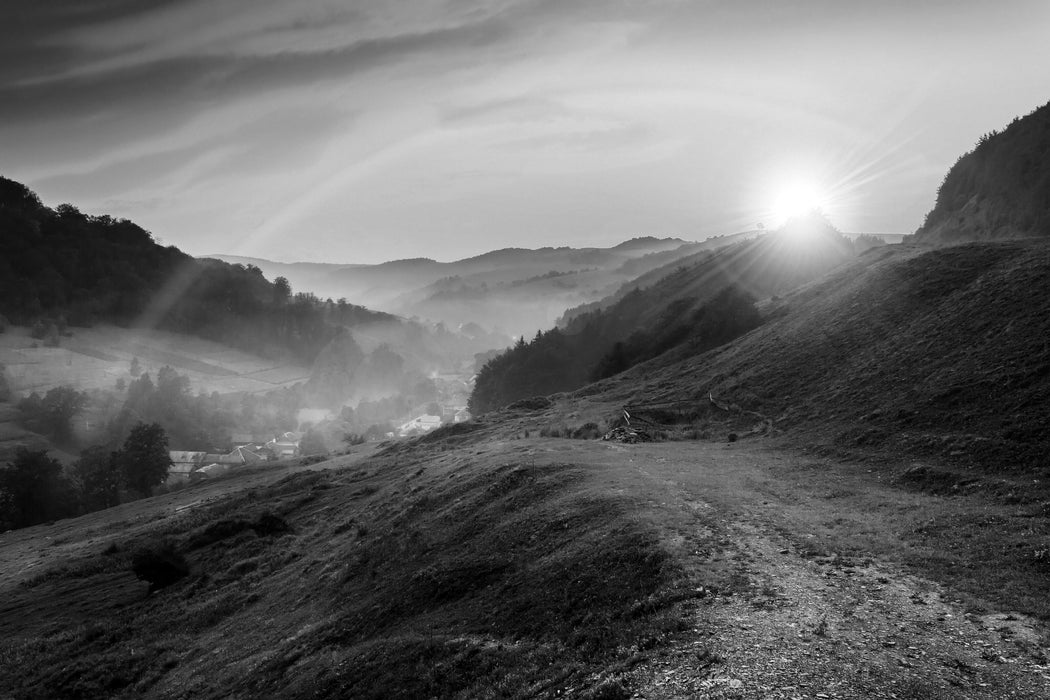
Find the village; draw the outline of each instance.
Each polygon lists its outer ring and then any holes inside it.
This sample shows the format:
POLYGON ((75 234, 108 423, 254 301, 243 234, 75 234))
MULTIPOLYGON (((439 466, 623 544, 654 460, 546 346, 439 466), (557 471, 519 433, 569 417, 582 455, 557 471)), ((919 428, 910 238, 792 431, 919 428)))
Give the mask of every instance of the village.
MULTIPOLYGON (((301 409, 299 430, 270 435, 238 432, 231 435, 232 450, 225 452, 212 452, 177 449, 169 450, 171 465, 164 486, 170 489, 206 479, 229 475, 242 468, 331 453, 334 440, 304 445, 314 429, 331 430, 338 416, 334 412, 318 409, 301 409)), ((461 423, 470 420, 471 416, 465 404, 474 378, 456 373, 433 374, 432 379, 443 401, 433 402, 419 408, 423 411, 396 425, 388 425, 389 430, 378 429, 374 426, 360 436, 347 434, 341 438, 347 447, 357 441, 376 442, 414 437, 428 433, 444 425, 461 423)))

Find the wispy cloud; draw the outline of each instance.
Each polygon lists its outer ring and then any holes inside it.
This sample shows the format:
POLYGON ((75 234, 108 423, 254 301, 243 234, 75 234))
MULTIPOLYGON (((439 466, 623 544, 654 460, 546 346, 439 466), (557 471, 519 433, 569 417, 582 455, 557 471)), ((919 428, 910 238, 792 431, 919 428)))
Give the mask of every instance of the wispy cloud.
POLYGON ((346 242, 342 258, 386 258, 393 239, 429 255, 531 242, 564 243, 579 235, 620 237, 655 229, 694 237, 759 216, 766 181, 790 167, 823 167, 829 180, 847 188, 861 219, 885 231, 916 226, 926 204, 913 197, 905 208, 886 205, 903 190, 934 190, 942 169, 979 134, 1048 99, 1050 49, 1037 39, 1050 13, 1042 0, 845 3, 829 0, 636 0, 618 3, 596 0, 50 0, 21 3, 0 21, 0 155, 6 176, 25 179, 45 197, 137 219, 160 236, 196 252, 217 252, 219 234, 241 252, 287 251, 285 240, 346 242))

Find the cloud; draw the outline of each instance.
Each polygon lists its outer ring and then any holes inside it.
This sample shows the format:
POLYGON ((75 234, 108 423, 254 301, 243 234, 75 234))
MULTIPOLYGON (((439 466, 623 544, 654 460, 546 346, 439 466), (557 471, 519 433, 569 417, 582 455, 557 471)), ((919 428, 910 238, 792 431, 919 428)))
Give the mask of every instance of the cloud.
MULTIPOLYGON (((316 230, 333 242, 349 230, 382 244, 428 245, 429 237, 456 237, 461 247, 475 245, 517 244, 540 229, 551 243, 578 235, 634 235, 648 219, 654 231, 751 221, 757 197, 748 183, 780 167, 823 167, 863 206, 892 180, 933 191, 944 167, 979 134, 1032 107, 1050 79, 1047 44, 1032 41, 1048 11, 1027 0, 992 6, 971 0, 869 5, 822 0, 630 0, 300 0, 52 0, 24 3, 0 28, 0 143, 6 175, 26 180, 48 201, 70 201, 100 213, 109 203, 165 238, 200 252, 216 252, 218 234, 245 253, 263 243, 283 250, 289 237, 305 245, 316 230)), ((900 223, 923 213, 887 206, 883 221, 900 223)))

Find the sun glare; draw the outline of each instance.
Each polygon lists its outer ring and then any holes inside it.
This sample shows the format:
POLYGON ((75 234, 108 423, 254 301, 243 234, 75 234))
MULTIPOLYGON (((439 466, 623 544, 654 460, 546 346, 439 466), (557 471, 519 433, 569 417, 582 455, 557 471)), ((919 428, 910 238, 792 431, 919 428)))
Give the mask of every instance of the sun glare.
POLYGON ((781 226, 791 219, 825 209, 826 205, 826 197, 819 187, 809 182, 797 181, 782 188, 773 203, 772 212, 775 226, 781 226))

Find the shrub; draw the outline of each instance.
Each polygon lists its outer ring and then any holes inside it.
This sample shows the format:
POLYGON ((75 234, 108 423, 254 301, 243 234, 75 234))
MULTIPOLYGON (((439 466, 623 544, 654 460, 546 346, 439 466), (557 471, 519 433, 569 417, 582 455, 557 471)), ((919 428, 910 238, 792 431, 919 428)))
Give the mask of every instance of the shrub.
POLYGON ((132 569, 136 577, 149 583, 149 593, 171 585, 189 574, 190 570, 189 566, 182 554, 177 551, 173 543, 166 540, 138 549, 132 556, 132 569))
POLYGON ((590 440, 597 439, 602 436, 602 432, 597 424, 593 422, 588 422, 571 432, 574 439, 581 439, 590 440))

